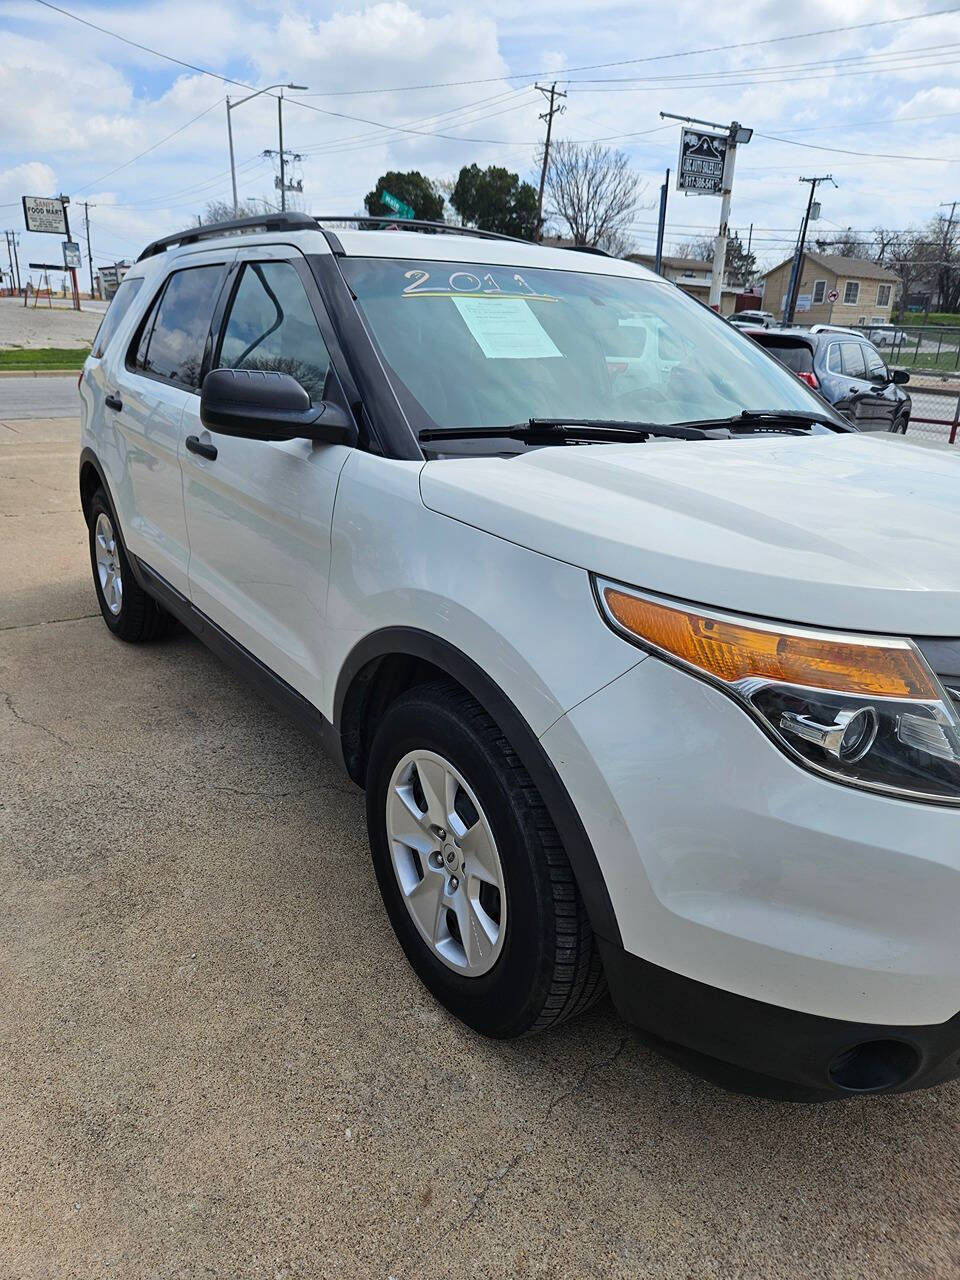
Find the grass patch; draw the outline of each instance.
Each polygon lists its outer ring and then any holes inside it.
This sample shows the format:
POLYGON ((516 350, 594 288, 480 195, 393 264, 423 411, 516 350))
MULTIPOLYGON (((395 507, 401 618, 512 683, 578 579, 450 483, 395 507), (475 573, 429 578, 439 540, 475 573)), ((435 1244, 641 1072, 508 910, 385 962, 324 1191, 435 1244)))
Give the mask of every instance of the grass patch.
POLYGON ((22 371, 53 370, 80 370, 90 350, 89 345, 78 348, 69 349, 53 348, 19 349, 8 349, 0 350, 0 370, 22 371))
POLYGON ((917 352, 907 349, 901 351, 896 357, 888 356, 889 363, 895 366, 919 370, 954 372, 960 372, 960 356, 956 347, 943 349, 938 356, 936 352, 917 352))

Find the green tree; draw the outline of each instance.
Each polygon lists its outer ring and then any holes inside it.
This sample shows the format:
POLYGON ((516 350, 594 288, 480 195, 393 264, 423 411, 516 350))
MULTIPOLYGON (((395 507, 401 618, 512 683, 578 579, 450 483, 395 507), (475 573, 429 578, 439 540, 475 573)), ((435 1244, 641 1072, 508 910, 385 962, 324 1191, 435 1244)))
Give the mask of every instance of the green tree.
POLYGON ((437 192, 430 180, 418 171, 405 172, 389 171, 379 178, 375 188, 364 197, 364 204, 369 216, 390 219, 391 213, 381 201, 384 190, 412 207, 417 219, 440 221, 443 217, 443 196, 437 192))
POLYGON ((463 223, 487 230, 535 240, 536 230, 536 191, 530 183, 520 181, 519 176, 502 167, 491 166, 482 171, 475 163, 461 169, 450 197, 450 202, 463 223))

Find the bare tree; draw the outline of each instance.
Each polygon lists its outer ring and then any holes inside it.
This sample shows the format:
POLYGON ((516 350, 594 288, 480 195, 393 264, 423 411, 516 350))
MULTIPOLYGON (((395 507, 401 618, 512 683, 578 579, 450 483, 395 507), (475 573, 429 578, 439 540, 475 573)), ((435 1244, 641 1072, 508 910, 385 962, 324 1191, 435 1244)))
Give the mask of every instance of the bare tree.
POLYGON ((577 245, 603 248, 610 252, 618 252, 627 247, 626 229, 636 209, 640 189, 625 153, 606 148, 597 143, 583 145, 567 140, 553 142, 550 150, 546 181, 548 200, 548 216, 564 224, 577 245))
POLYGON ((224 200, 219 200, 208 203, 203 216, 203 224, 214 224, 233 220, 235 217, 240 218, 256 216, 260 216, 277 210, 277 206, 264 199, 252 198, 247 198, 239 201, 235 213, 232 201, 224 200))

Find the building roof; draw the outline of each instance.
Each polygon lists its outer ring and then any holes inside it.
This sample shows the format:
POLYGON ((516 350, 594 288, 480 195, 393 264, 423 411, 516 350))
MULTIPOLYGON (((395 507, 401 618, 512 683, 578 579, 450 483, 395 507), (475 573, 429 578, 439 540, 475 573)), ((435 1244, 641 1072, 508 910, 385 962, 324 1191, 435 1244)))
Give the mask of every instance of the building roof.
MULTIPOLYGON (((894 282, 898 279, 896 274, 888 268, 871 260, 837 255, 826 254, 805 250, 804 256, 807 261, 839 277, 854 279, 874 279, 894 282)), ((765 279, 792 261, 792 255, 764 274, 765 279)))
MULTIPOLYGON (((683 257, 663 255, 661 259, 661 266, 676 269, 687 269, 698 268, 705 271, 712 271, 712 261, 683 257)), ((650 267, 655 261, 655 254, 649 253, 632 253, 626 255, 627 259, 650 267)))

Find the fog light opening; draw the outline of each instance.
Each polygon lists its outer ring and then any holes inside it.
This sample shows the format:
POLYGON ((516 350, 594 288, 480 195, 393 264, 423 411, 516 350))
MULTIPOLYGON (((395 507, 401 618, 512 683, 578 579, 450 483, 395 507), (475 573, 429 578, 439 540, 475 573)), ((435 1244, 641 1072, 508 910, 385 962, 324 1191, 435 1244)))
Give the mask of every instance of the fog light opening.
POLYGON ((893 1040, 877 1040, 852 1046, 838 1054, 830 1064, 829 1077, 833 1084, 848 1092, 870 1092, 898 1087, 910 1079, 919 1067, 920 1059, 917 1050, 909 1044, 893 1040))

